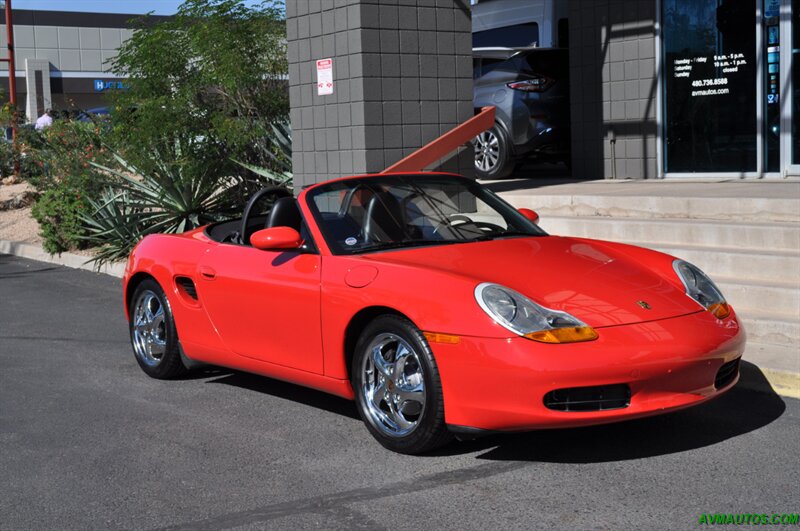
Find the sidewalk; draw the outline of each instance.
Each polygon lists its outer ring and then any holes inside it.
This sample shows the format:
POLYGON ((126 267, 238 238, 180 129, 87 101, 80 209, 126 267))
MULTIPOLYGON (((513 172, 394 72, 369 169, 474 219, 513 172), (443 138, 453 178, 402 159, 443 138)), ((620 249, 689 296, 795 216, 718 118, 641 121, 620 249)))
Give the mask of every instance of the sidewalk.
POLYGON ((777 180, 738 180, 730 179, 708 180, 662 180, 605 180, 579 181, 571 179, 547 178, 504 179, 495 181, 483 181, 484 185, 499 193, 535 195, 582 195, 605 196, 651 196, 699 198, 740 198, 795 199, 800 206, 800 178, 793 178, 777 180))

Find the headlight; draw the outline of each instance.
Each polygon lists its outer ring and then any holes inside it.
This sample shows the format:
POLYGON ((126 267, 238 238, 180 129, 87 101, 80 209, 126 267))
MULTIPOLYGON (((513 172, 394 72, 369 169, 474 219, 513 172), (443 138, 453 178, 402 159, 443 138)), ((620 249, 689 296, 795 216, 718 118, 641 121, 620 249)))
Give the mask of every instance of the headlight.
POLYGON ((475 288, 475 297, 479 305, 494 321, 514 333, 532 340, 547 343, 566 343, 595 340, 598 336, 594 329, 567 313, 546 308, 535 303, 520 293, 498 284, 482 283, 475 288))
POLYGON ((673 263, 673 268, 685 287, 687 295, 709 311, 719 319, 727 317, 730 313, 730 308, 720 291, 710 278, 694 265, 680 259, 676 259, 673 263))

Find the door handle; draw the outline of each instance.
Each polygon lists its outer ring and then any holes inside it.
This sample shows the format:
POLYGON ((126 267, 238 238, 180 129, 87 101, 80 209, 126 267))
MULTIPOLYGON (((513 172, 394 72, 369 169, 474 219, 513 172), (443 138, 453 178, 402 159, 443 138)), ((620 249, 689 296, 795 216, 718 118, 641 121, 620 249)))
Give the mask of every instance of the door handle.
POLYGON ((214 280, 216 276, 216 272, 213 268, 206 266, 199 266, 199 272, 202 278, 208 280, 214 280))

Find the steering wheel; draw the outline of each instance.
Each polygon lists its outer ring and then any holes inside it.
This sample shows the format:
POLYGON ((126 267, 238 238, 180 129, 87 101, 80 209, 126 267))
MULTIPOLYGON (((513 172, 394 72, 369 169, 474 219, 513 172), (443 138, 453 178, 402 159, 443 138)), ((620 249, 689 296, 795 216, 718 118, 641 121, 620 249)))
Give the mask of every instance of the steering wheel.
POLYGON ((291 192, 285 188, 274 186, 272 187, 262 188, 253 195, 248 202, 245 208, 242 219, 239 237, 241 245, 250 245, 250 235, 247 231, 248 222, 253 213, 253 210, 258 201, 267 195, 274 194, 276 198, 292 196, 291 192))
POLYGON ((451 228, 456 229, 461 226, 468 224, 477 228, 484 232, 490 232, 498 230, 500 231, 504 230, 502 227, 488 222, 478 221, 474 221, 466 215, 456 214, 451 216, 448 220, 440 222, 435 228, 433 232, 435 234, 441 234, 441 230, 445 228, 451 228), (461 222, 456 224, 455 222, 461 222))

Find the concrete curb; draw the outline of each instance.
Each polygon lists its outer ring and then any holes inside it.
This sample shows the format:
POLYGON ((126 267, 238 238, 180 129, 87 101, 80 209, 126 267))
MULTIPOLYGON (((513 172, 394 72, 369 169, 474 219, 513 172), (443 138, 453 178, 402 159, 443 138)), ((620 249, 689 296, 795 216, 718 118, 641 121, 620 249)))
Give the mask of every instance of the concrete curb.
MULTIPOLYGON (((742 377, 737 385, 750 390, 768 393, 774 392, 785 397, 800 399, 800 372, 777 370, 759 366, 751 362, 743 364, 741 369, 742 377), (760 371, 763 378, 758 377, 755 371, 760 371)), ((68 253, 63 253, 59 255, 51 255, 37 245, 5 240, 0 240, 0 254, 7 254, 38 261, 61 265, 72 268, 86 270, 122 278, 124 272, 125 264, 121 263, 105 264, 99 270, 87 261, 87 257, 68 253)), ((749 361, 745 355, 745 362, 749 361)))
POLYGON ((37 261, 61 265, 72 268, 91 271, 101 273, 120 278, 124 275, 125 263, 105 264, 99 268, 89 262, 89 257, 68 253, 63 253, 56 255, 51 255, 38 245, 6 240, 0 240, 0 253, 8 254, 37 261))

